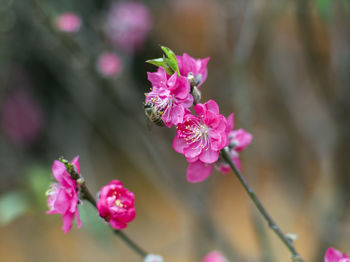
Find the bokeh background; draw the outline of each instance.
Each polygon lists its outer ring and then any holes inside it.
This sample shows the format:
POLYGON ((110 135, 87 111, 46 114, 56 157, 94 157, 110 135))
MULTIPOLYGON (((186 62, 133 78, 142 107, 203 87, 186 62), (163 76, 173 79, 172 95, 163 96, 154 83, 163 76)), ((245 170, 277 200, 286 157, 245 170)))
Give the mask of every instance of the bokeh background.
POLYGON ((253 142, 241 155, 244 176, 256 190, 266 207, 284 231, 298 235, 295 245, 306 261, 321 262, 328 245, 350 253, 350 174, 349 170, 350 148, 349 114, 350 110, 350 2, 346 0, 231 0, 154 0, 140 2, 118 11, 121 1, 93 0, 76 1, 66 0, 1 0, 0 8, 0 260, 13 262, 30 261, 142 261, 122 241, 113 235, 87 202, 80 207, 83 225, 79 231, 75 226, 66 236, 61 229, 61 217, 44 215, 47 209, 45 193, 52 178, 51 165, 61 154, 70 159, 79 154, 82 172, 91 191, 95 193, 112 179, 120 179, 136 196, 137 217, 124 232, 151 253, 160 253, 167 262, 199 261, 208 251, 219 250, 231 261, 252 261, 274 262, 289 261, 289 253, 261 218, 232 172, 223 175, 215 171, 207 181, 190 185, 185 178, 186 160, 173 150, 171 145, 175 130, 154 126, 149 129, 143 109, 144 94, 150 87, 146 73, 157 69, 143 61, 161 56, 159 45, 169 46, 178 54, 185 52, 199 58, 210 56, 208 79, 202 88, 202 100, 215 99, 224 115, 236 112, 236 126, 247 130, 255 136, 253 142), (80 25, 73 19, 59 24, 59 15, 72 11, 81 19, 80 25), (100 56, 107 53, 109 59, 102 61, 100 56))

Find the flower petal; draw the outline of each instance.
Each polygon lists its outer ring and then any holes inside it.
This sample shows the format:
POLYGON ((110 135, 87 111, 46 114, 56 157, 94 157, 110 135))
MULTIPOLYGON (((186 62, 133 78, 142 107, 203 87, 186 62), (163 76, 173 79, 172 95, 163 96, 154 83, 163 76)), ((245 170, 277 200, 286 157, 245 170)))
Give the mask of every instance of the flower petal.
POLYGON ((67 212, 66 214, 62 215, 63 224, 62 228, 65 234, 69 232, 72 226, 74 215, 74 213, 67 212))
POLYGON ((173 141, 173 149, 177 152, 181 154, 185 153, 184 152, 184 148, 187 147, 188 147, 188 145, 185 139, 181 138, 180 137, 176 135, 173 141))
POLYGON ((195 161, 197 162, 191 163, 188 166, 186 175, 189 182, 196 183, 200 182, 206 179, 210 174, 212 170, 212 165, 208 165, 200 161, 195 161))
POLYGON ((205 163, 211 164, 217 161, 219 156, 219 151, 216 151, 212 150, 209 148, 208 150, 201 152, 203 153, 199 156, 199 160, 200 160, 205 163))

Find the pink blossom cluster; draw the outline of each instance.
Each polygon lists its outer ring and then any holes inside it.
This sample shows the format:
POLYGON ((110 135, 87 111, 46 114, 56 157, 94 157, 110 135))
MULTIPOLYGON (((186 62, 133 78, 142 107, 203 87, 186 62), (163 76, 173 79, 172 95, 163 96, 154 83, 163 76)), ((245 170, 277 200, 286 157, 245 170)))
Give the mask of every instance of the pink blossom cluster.
POLYGON ((350 262, 350 259, 346 253, 342 253, 338 250, 335 249, 331 247, 327 249, 324 259, 324 262, 350 262))
MULTIPOLYGON (((85 182, 77 182, 81 178, 80 171, 80 167, 77 156, 69 163, 74 166, 79 177, 72 177, 65 164, 59 161, 55 160, 52 167, 52 173, 57 182, 52 183, 47 193, 48 198, 47 201, 49 208, 48 214, 61 214, 63 222, 63 229, 66 234, 72 227, 74 216, 77 220, 78 228, 82 227, 79 215, 78 204, 80 203, 79 196, 81 184, 85 182)), ((107 185, 101 188, 100 194, 96 207, 101 217, 105 219, 115 229, 119 230, 123 229, 134 219, 136 215, 134 203, 135 199, 134 194, 128 190, 124 188, 123 184, 118 180, 113 180, 107 185)))
POLYGON ((229 169, 228 164, 220 158, 220 151, 226 147, 228 148, 230 156, 240 170, 239 153, 249 145, 252 139, 252 135, 242 129, 234 130, 233 113, 226 119, 219 111, 219 106, 214 100, 210 100, 203 104, 199 103, 194 105, 194 115, 190 109, 194 102, 193 88, 196 87, 198 90, 205 81, 208 75, 207 64, 210 58, 196 59, 185 53, 181 56, 176 56, 179 74, 175 71, 171 76, 161 65, 156 72, 148 73, 148 79, 152 85, 151 91, 146 94, 145 104, 154 110, 155 118, 160 118, 163 123, 168 127, 175 126, 177 131, 173 143, 173 147, 175 151, 184 155, 189 164, 186 175, 188 181, 194 183, 204 181, 210 174, 214 164, 221 173, 227 173, 229 169))

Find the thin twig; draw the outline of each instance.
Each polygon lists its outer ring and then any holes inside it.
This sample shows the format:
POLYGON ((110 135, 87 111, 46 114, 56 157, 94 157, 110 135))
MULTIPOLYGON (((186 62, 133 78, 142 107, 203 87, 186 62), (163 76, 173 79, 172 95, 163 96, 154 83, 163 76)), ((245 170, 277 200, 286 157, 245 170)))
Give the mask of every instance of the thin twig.
POLYGON ((225 147, 221 152, 225 161, 228 163, 245 189, 257 208, 261 214, 267 222, 269 226, 277 235, 287 248, 288 248, 292 255, 292 262, 303 262, 303 260, 296 250, 292 241, 289 240, 279 227, 274 221, 260 201, 254 191, 247 182, 241 173, 235 165, 232 160, 227 149, 225 147))

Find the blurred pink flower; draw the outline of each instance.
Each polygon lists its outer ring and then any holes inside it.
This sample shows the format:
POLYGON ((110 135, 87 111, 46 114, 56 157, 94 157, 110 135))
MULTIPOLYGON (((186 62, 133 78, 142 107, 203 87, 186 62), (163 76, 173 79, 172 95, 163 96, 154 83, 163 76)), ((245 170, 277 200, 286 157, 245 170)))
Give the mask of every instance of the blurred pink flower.
POLYGON ((144 4, 137 2, 120 2, 113 4, 108 14, 106 29, 106 33, 113 44, 121 47, 125 50, 131 52, 137 51, 138 49, 142 47, 147 36, 152 27, 152 18, 149 10, 144 4))
POLYGON ((126 228, 128 223, 132 221, 136 215, 134 204, 135 197, 133 193, 123 187, 123 184, 118 180, 113 180, 107 186, 102 187, 97 205, 97 208, 100 215, 103 218, 115 229, 120 230, 126 228))
MULTIPOLYGON (((229 153, 233 161, 238 169, 241 170, 241 164, 239 158, 239 153, 243 150, 251 143, 252 139, 252 135, 243 129, 233 130, 234 128, 234 116, 232 113, 227 119, 227 125, 228 129, 227 130, 229 142, 229 153)), ((222 160, 223 161, 218 161, 215 165, 216 168, 221 172, 225 174, 226 173, 231 169, 230 167, 226 162, 222 160)))
POLYGON ((97 64, 98 70, 101 74, 108 77, 112 76, 117 75, 122 71, 123 65, 121 60, 118 55, 115 54, 110 52, 105 52, 99 56, 97 64))
POLYGON ((42 128, 43 123, 43 119, 42 112, 39 106, 29 93, 23 90, 19 90, 21 91, 16 91, 10 94, 4 99, 2 107, 1 118, 1 125, 4 132, 11 141, 17 145, 25 146, 35 141, 38 137, 42 128))
POLYGON ((224 257, 222 253, 218 251, 213 251, 209 253, 203 258, 202 262, 228 262, 228 260, 224 257))
MULTIPOLYGON (((52 184, 47 194, 48 196, 47 202, 50 210, 45 213, 50 214, 61 214, 63 221, 63 227, 64 233, 68 233, 72 226, 74 216, 77 220, 77 224, 79 229, 81 226, 81 221, 79 215, 79 211, 77 206, 79 202, 76 182, 69 174, 66 170, 65 165, 59 161, 55 160, 52 167, 52 171, 54 178, 59 182, 52 184)), ((76 168, 78 173, 80 173, 80 166, 78 160, 78 155, 71 162, 76 168)))
POLYGON ((79 30, 81 26, 81 20, 79 16, 74 13, 67 12, 60 15, 56 18, 56 26, 60 31, 69 32, 75 32, 79 30))
POLYGON ((328 248, 325 255, 324 262, 350 262, 350 258, 348 257, 346 253, 343 253, 343 254, 339 251, 331 247, 329 248, 328 248))
POLYGON ((184 77, 179 76, 175 73, 168 78, 167 74, 163 68, 159 68, 157 72, 152 73, 148 72, 148 78, 152 85, 152 91, 146 94, 146 104, 150 103, 152 107, 160 113, 162 120, 167 127, 175 126, 183 122, 184 115, 186 109, 192 106, 193 102, 193 98, 190 92, 190 84, 188 79, 184 77))
POLYGON ((210 59, 209 57, 202 59, 196 59, 192 57, 185 53, 181 56, 177 56, 178 66, 179 64, 179 70, 181 75, 187 77, 190 75, 193 77, 194 85, 200 88, 200 87, 205 81, 208 75, 207 64, 210 59))

